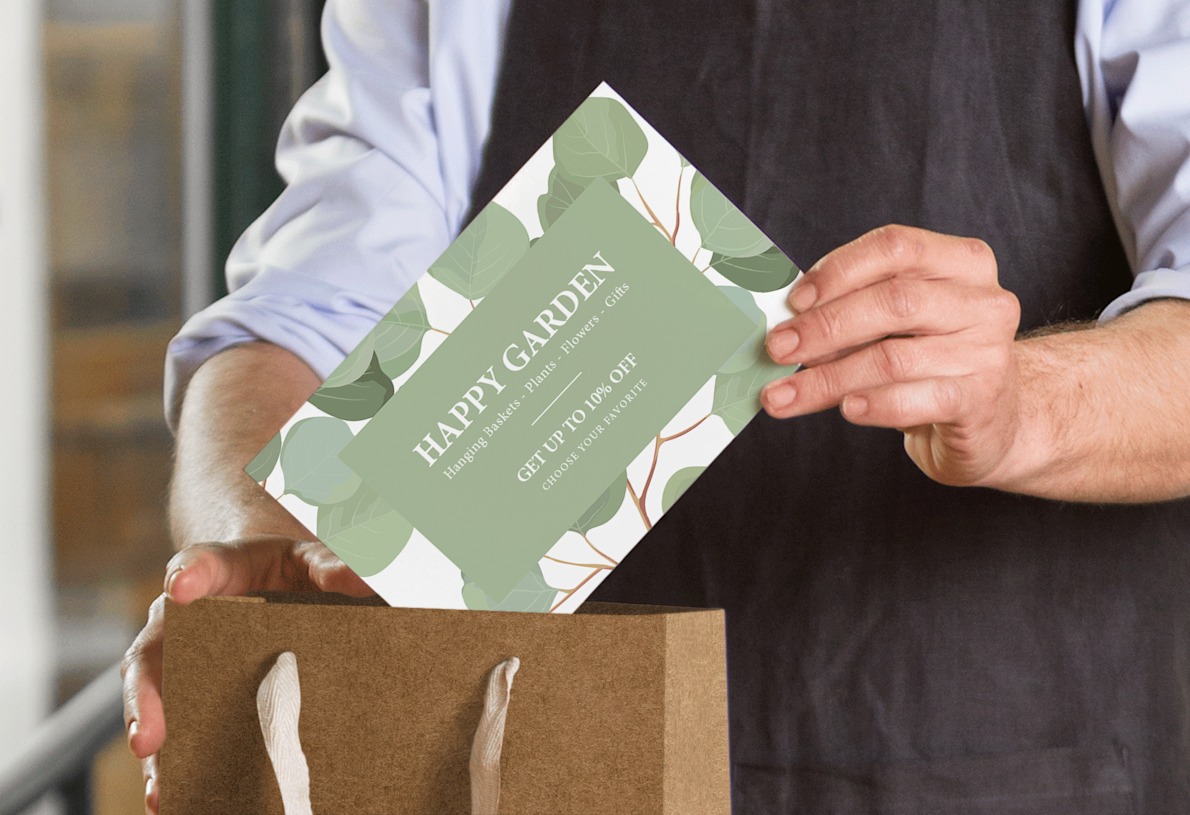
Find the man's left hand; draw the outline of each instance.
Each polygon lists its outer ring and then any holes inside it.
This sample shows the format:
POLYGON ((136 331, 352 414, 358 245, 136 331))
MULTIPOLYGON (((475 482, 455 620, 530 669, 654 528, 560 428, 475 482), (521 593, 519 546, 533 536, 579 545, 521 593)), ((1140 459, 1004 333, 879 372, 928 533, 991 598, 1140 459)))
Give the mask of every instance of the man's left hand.
POLYGON ((770 355, 780 364, 802 363, 806 368, 765 388, 761 400, 768 414, 781 419, 839 406, 844 417, 855 424, 898 428, 905 434, 905 451, 928 476, 945 484, 970 485, 992 483, 1018 437, 1020 379, 1014 347, 1020 316, 1018 299, 999 285, 995 255, 982 240, 950 236, 904 226, 888 226, 872 231, 827 255, 812 267, 791 291, 790 304, 796 316, 772 329, 767 340, 770 355))

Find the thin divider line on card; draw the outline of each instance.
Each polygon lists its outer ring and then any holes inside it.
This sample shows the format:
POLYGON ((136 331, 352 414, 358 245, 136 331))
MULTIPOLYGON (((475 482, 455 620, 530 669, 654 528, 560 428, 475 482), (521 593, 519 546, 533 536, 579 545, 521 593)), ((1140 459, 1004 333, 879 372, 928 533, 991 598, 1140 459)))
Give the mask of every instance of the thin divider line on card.
POLYGON ((540 419, 544 416, 581 376, 582 372, 580 371, 561 391, 531 424, 531 426, 535 426, 540 419))

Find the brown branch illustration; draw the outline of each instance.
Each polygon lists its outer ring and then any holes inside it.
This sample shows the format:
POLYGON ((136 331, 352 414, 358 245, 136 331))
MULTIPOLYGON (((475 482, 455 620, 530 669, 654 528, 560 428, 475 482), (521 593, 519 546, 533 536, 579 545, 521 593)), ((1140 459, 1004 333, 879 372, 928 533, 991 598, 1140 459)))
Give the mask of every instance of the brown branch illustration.
POLYGON ((675 222, 673 231, 671 237, 671 244, 676 247, 676 242, 681 223, 680 212, 681 189, 682 177, 682 171, 684 168, 680 167, 677 183, 677 191, 675 195, 675 222))
POLYGON ((575 587, 566 591, 563 597, 556 602, 550 609, 551 612, 555 611, 563 604, 572 597, 600 572, 600 569, 595 569, 575 587))
POLYGON ((451 332, 450 332, 431 326, 426 330, 439 333, 445 336, 450 336, 451 332))
POLYGON ((674 440, 694 430, 714 414, 708 414, 687 428, 672 435, 659 437, 661 444, 674 440))
POLYGON ((654 477, 659 457, 660 448, 662 443, 661 437, 659 434, 655 437, 652 461, 650 467, 645 483, 640 494, 640 501, 642 506, 646 506, 647 496, 654 477))
POLYGON ((630 480, 628 480, 627 485, 628 491, 633 502, 647 530, 652 529, 652 524, 630 480))
POLYGON ((709 418, 711 414, 707 414, 692 425, 678 432, 668 436, 663 436, 659 434, 655 437, 652 463, 639 499, 639 506, 643 515, 648 495, 656 470, 662 445, 679 438, 693 431, 709 418))
POLYGON ((589 547, 596 553, 614 565, 618 565, 619 561, 609 556, 594 545, 590 540, 586 533, 580 532, 580 533, 587 545, 589 547))
MULTIPOLYGON (((660 448, 664 444, 687 434, 694 430, 709 418, 709 413, 690 426, 669 436, 656 435, 654 443, 654 454, 649 473, 639 498, 630 480, 626 480, 627 490, 647 530, 652 528, 652 524, 646 512, 644 504, 656 470, 660 448)), ((564 565, 593 569, 591 573, 571 589, 565 590, 563 596, 554 603, 550 611, 555 611, 572 597, 600 572, 612 569, 618 562, 600 550, 593 544, 584 532, 579 533, 590 548, 610 563, 608 564, 586 564, 562 560, 549 555, 543 557, 548 560, 564 565)))
POLYGON ((665 237, 673 243, 674 237, 661 223, 659 219, 651 207, 645 199, 635 180, 630 178, 630 180, 637 194, 651 219, 654 226, 662 232, 665 237))
POLYGON ((596 569, 599 570, 606 570, 614 567, 608 564, 598 564, 574 562, 560 559, 546 554, 543 558, 559 564, 576 567, 596 569))

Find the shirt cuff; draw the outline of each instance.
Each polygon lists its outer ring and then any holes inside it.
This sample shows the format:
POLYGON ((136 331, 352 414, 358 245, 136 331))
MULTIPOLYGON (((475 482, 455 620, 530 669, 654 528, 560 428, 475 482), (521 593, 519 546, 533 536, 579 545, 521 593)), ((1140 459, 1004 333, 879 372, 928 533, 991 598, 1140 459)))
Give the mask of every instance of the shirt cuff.
MULTIPOLYGON (((366 296, 309 276, 273 268, 264 271, 245 285, 192 317, 169 344, 166 357, 164 399, 165 415, 171 430, 176 430, 176 420, 185 388, 195 371, 208 359, 226 349, 249 342, 264 341, 288 350, 309 365, 320 379, 325 379, 391 308, 393 303, 366 296)), ((404 294, 395 286, 389 294, 394 301, 404 294)))
POLYGON ((1131 290, 1112 301, 1099 317, 1099 323, 1105 323, 1136 307, 1152 300, 1165 298, 1190 299, 1190 265, 1175 269, 1165 268, 1144 272, 1138 275, 1131 290))

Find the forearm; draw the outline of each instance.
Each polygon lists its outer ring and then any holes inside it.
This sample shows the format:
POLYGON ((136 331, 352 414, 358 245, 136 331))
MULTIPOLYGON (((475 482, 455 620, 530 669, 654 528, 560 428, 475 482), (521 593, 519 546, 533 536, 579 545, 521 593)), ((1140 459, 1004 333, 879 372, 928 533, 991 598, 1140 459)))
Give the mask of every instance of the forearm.
POLYGON ((1160 301, 1144 305, 1106 325, 1027 338, 1014 344, 1019 374, 1018 434, 1004 463, 989 479, 990 486, 1053 499, 1095 502, 1142 502, 1190 496, 1190 423, 1187 412, 1190 395, 1190 302, 1160 301))
POLYGON ((234 347, 210 359, 199 368, 188 385, 179 417, 174 470, 169 499, 172 538, 178 547, 201 541, 231 540, 256 535, 283 535, 306 539, 312 535, 242 470, 320 384, 314 372, 295 355, 272 344, 253 343, 234 347))

